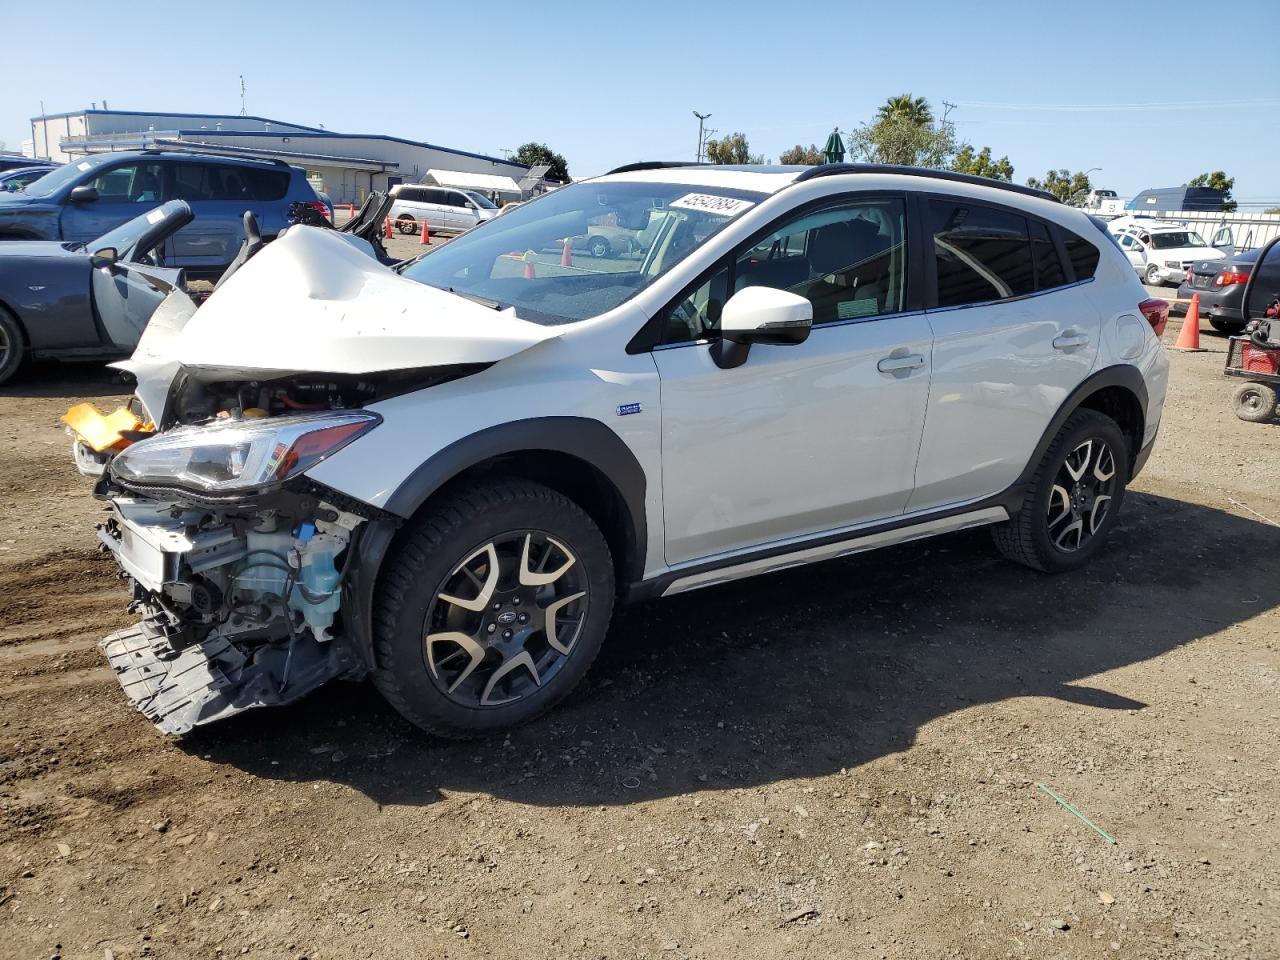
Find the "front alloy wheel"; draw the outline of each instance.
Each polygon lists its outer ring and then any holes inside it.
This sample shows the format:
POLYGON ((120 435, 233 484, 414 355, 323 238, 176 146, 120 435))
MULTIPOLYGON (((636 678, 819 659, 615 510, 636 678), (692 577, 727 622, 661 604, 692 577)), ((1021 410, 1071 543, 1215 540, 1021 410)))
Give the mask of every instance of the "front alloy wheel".
POLYGON ((1103 439, 1089 438, 1069 453, 1063 462, 1052 486, 1047 514, 1047 529, 1049 538, 1056 548, 1068 553, 1080 550, 1094 537, 1102 526, 1113 503, 1116 475, 1116 458, 1111 448, 1103 439))
POLYGON ((579 682, 600 649, 612 613, 614 573, 609 549, 599 529, 577 503, 540 484, 513 478, 464 489, 426 508, 404 535, 380 573, 374 611, 375 684, 397 710, 420 727, 448 737, 465 738, 503 730, 532 719, 558 702, 579 682))
POLYGON ((544 531, 511 532, 476 549, 453 570, 427 612, 424 634, 424 653, 429 672, 438 689, 455 702, 471 709, 508 705, 537 691, 565 666, 582 631, 589 603, 585 571, 569 548, 544 531))

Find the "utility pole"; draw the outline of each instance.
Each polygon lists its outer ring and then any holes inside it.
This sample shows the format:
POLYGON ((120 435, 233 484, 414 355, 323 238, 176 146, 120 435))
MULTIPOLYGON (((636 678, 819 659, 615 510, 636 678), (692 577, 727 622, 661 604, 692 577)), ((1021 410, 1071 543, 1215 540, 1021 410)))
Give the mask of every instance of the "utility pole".
POLYGON ((240 116, 246 116, 247 114, 245 103, 245 84, 243 75, 239 75, 240 85, 241 105, 240 116))
POLYGON ((957 108, 957 104, 943 100, 944 109, 944 114, 941 122, 944 124, 948 123, 949 113, 953 110, 957 108))
POLYGON ((700 113, 694 109, 693 115, 699 119, 699 126, 698 143, 695 158, 695 162, 702 163, 704 144, 704 124, 706 119, 710 118, 711 113, 700 113))

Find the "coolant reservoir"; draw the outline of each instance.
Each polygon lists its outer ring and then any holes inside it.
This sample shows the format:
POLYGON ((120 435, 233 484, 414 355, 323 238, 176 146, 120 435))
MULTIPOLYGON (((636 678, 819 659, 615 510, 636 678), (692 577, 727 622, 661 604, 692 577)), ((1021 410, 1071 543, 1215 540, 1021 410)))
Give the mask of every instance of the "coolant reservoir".
POLYGON ((297 583, 298 587, 292 594, 291 605, 302 613, 317 641, 330 640, 333 620, 341 602, 339 586, 340 573, 335 559, 347 545, 346 539, 331 534, 314 533, 300 551, 301 560, 297 583))

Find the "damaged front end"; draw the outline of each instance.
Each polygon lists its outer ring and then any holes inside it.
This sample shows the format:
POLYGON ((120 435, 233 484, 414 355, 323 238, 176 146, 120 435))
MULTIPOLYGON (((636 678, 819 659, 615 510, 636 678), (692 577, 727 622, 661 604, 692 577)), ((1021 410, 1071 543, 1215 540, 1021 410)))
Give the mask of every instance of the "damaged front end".
POLYGON ((268 418, 264 411, 235 409, 206 423, 180 426, 128 446, 115 455, 98 485, 97 494, 110 503, 110 517, 98 527, 98 538, 134 584, 132 611, 141 614, 141 623, 106 637, 101 644, 130 701, 164 732, 178 734, 255 706, 286 704, 333 678, 360 675, 367 668, 341 616, 346 577, 363 527, 377 511, 327 493, 300 474, 381 422, 378 415, 358 410, 326 410, 268 418))

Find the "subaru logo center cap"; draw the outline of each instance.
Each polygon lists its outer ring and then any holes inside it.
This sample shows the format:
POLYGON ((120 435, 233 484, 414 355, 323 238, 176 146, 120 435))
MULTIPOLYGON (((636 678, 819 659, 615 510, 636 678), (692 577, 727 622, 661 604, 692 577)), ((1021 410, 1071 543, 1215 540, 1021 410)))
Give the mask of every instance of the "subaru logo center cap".
POLYGON ((498 617, 498 622, 504 625, 509 625, 515 622, 517 618, 517 616, 514 611, 510 611, 509 610, 501 613, 498 617))

